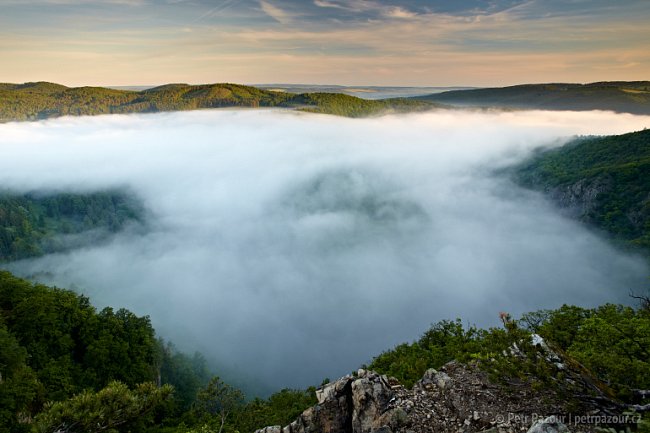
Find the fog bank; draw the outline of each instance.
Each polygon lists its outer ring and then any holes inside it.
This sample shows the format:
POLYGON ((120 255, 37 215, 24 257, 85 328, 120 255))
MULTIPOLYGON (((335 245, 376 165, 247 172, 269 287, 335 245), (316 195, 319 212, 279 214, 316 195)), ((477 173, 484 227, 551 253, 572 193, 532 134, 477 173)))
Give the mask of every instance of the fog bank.
POLYGON ((186 350, 201 350, 207 357, 270 389, 313 384, 348 372, 394 344, 416 338, 434 321, 459 317, 479 325, 496 325, 499 310, 514 314, 571 303, 590 307, 606 302, 628 302, 628 290, 646 288, 649 273, 642 260, 619 253, 577 223, 563 217, 538 194, 524 191, 490 173, 521 160, 535 147, 558 145, 573 134, 609 134, 629 132, 650 126, 650 118, 604 112, 538 112, 486 113, 453 111, 357 120, 273 110, 217 110, 149 115, 105 116, 0 125, 0 182, 4 187, 20 190, 57 189, 81 191, 123 186, 135 191, 151 214, 147 233, 121 233, 108 244, 13 264, 11 270, 21 275, 38 274, 44 282, 75 288, 89 296, 95 305, 121 307, 150 316, 158 332, 186 350))

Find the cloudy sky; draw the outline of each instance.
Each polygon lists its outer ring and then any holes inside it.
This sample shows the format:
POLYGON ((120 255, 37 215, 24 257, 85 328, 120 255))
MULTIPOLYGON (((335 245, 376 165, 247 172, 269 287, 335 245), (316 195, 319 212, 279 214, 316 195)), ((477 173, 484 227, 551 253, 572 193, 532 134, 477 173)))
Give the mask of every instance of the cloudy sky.
POLYGON ((363 0, 0 0, 0 82, 53 81, 69 85, 152 85, 170 82, 306 83, 315 84, 449 86, 497 86, 529 82, 623 80, 649 79, 650 75, 650 1, 644 0, 363 0))

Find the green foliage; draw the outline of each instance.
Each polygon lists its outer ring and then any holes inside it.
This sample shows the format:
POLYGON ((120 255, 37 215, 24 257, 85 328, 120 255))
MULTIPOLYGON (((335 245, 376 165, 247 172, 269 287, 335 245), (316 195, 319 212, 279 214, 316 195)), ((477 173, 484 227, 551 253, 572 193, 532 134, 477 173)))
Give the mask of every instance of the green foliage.
POLYGON ((93 115, 115 113, 140 113, 189 110, 226 107, 294 107, 316 112, 354 117, 365 116, 388 111, 407 111, 427 109, 438 105, 429 102, 404 99, 395 99, 380 101, 369 101, 347 95, 318 93, 298 95, 264 90, 253 87, 227 83, 202 85, 170 84, 138 92, 92 87, 70 88, 51 83, 38 82, 20 85, 14 84, 0 84, 0 121, 23 120, 36 120, 69 115, 93 115))
POLYGON ((558 310, 549 313, 547 319, 535 330, 543 337, 558 344, 566 353, 589 370, 624 398, 633 389, 650 389, 650 314, 646 309, 635 309, 618 305, 607 304, 594 309, 580 309, 576 307, 564 306, 558 310))
POLYGON ((152 380, 156 377, 157 371, 155 363, 157 351, 157 341, 148 317, 139 317, 124 308, 114 312, 112 308, 107 307, 95 315, 90 316, 80 331, 82 337, 83 353, 78 351, 78 358, 85 369, 84 382, 90 385, 103 384, 113 380, 119 380, 131 386, 147 380, 152 380))
POLYGON ((565 351, 569 349, 580 329, 582 322, 593 314, 592 310, 587 309, 575 306, 563 305, 559 309, 553 310, 543 310, 524 314, 519 322, 524 327, 536 333, 553 342, 556 346, 565 351))
POLYGON ((582 203, 585 210, 580 219, 611 234, 628 245, 650 251, 650 202, 647 197, 650 190, 650 129, 617 136, 577 139, 559 148, 541 152, 514 170, 516 180, 524 186, 545 191, 554 191, 556 195, 567 195, 582 203))
POLYGON ((108 430, 113 431, 116 427, 123 426, 125 431, 130 431, 124 425, 130 422, 136 421, 140 424, 144 424, 143 416, 149 413, 171 396, 174 389, 170 386, 157 387, 152 383, 143 383, 136 386, 132 391, 124 384, 114 380, 98 392, 85 391, 65 401, 56 402, 46 405, 45 410, 36 417, 35 424, 36 431, 40 433, 58 432, 73 433, 92 433, 108 430))
POLYGON ((27 351, 19 343, 15 337, 9 332, 4 324, 0 322, 0 433, 27 431, 27 426, 20 421, 28 416, 31 412, 31 405, 41 391, 41 387, 34 372, 26 365, 27 351))
POLYGON ((640 433, 650 433, 650 413, 645 413, 642 417, 637 426, 637 432, 640 433))
POLYGON ((642 309, 638 310, 628 307, 608 304, 592 310, 590 314, 579 323, 579 330, 567 350, 568 354, 573 357, 611 387, 622 396, 626 396, 630 389, 650 389, 650 329, 650 311, 642 309))
POLYGON ((598 109, 639 114, 650 114, 650 82, 646 81, 636 82, 601 82, 586 84, 531 84, 506 87, 450 91, 415 98, 421 100, 465 106, 541 109, 548 110, 594 110, 598 109))
POLYGON ((304 390, 284 389, 272 395, 266 399, 256 398, 243 404, 243 395, 237 390, 227 385, 217 378, 213 378, 212 382, 198 393, 194 409, 184 414, 183 422, 174 427, 156 430, 160 433, 188 433, 192 432, 201 433, 233 432, 250 433, 262 427, 270 425, 287 425, 296 419, 303 411, 317 403, 314 386, 304 390), (225 406, 221 404, 222 400, 221 392, 227 396, 225 406), (228 407, 233 408, 227 412, 220 411, 228 407))
POLYGON ((463 362, 476 359, 495 379, 507 381, 522 381, 547 386, 552 385, 557 372, 553 371, 553 364, 548 362, 544 348, 533 344, 531 332, 541 335, 551 348, 564 354, 568 360, 609 386, 616 396, 624 400, 630 398, 632 389, 650 389, 650 310, 608 304, 597 308, 589 309, 565 305, 556 310, 545 310, 526 314, 516 323, 505 319, 506 329, 496 329, 480 330, 473 327, 464 328, 460 321, 443 321, 435 324, 417 341, 411 344, 403 344, 376 357, 367 368, 395 377, 408 387, 421 378, 426 369, 439 367, 451 360, 463 362))
POLYGON ((17 278, 6 272, 0 271, 0 375, 0 398, 3 402, 0 417, 9 425, 18 426, 22 418, 28 418, 39 410, 46 401, 62 401, 86 389, 99 390, 113 380, 119 380, 130 386, 157 379, 157 342, 149 320, 122 309, 115 312, 109 308, 97 312, 87 299, 70 291, 35 285, 17 278))
POLYGON ((0 299, 1 313, 9 331, 29 353, 28 365, 38 372, 39 378, 50 393, 68 395, 85 387, 98 388, 107 384, 109 380, 121 380, 131 386, 155 378, 154 363, 156 351, 156 340, 148 317, 139 318, 129 311, 122 309, 114 312, 109 307, 97 313, 86 298, 69 291, 31 284, 6 272, 0 272, 0 299))
POLYGON ((96 241, 106 234, 118 231, 130 222, 141 221, 142 210, 132 197, 123 192, 113 190, 85 194, 59 193, 40 195, 32 193, 22 194, 4 192, 0 193, 0 262, 27 258, 80 246, 85 242, 96 241), (85 236, 75 236, 83 233, 85 236))
POLYGON ((451 360, 468 361, 472 355, 480 352, 480 343, 483 332, 471 325, 466 330, 459 318, 454 321, 444 320, 432 325, 430 329, 423 334, 419 340, 411 344, 402 344, 389 351, 385 352, 373 359, 368 368, 395 377, 406 386, 410 387, 421 378, 425 371, 430 368, 438 368, 451 360))
POLYGON ((275 106, 287 99, 290 95, 262 90, 251 87, 232 84, 217 84, 192 86, 185 84, 172 84, 158 87, 140 92, 93 87, 69 88, 51 83, 41 83, 11 84, 0 85, 0 121, 19 120, 35 120, 68 115, 92 115, 118 113, 134 113, 188 110, 206 108, 241 106, 242 107, 275 106))
POLYGON ((532 336, 529 332, 516 326, 514 322, 510 322, 507 329, 491 329, 485 333, 481 342, 482 350, 472 356, 481 361, 480 365, 488 372, 492 380, 510 385, 521 383, 528 383, 534 389, 554 389, 566 395, 564 384, 559 388, 557 380, 561 378, 563 373, 557 369, 555 364, 549 361, 549 354, 544 346, 534 344, 532 336))
POLYGON ((303 411, 317 403, 314 387, 305 390, 300 390, 284 389, 270 396, 268 399, 264 400, 258 398, 251 401, 246 404, 233 413, 233 420, 228 431, 239 431, 243 433, 251 433, 260 427, 272 425, 279 425, 283 426, 288 424, 295 420, 303 411))
POLYGON ((242 392, 224 382, 218 377, 213 377, 205 388, 201 389, 197 394, 195 404, 195 410, 200 420, 205 420, 209 422, 218 419, 219 428, 217 433, 221 433, 225 424, 232 412, 243 406, 244 396, 242 392))
POLYGON ((508 380, 513 379, 529 381, 548 374, 546 364, 537 355, 540 349, 532 345, 531 334, 519 328, 511 321, 506 322, 507 329, 492 328, 488 330, 479 329, 473 326, 463 327, 461 320, 452 321, 444 320, 432 325, 430 329, 423 334, 419 340, 411 344, 403 344, 374 358, 368 368, 396 378, 407 387, 411 387, 417 380, 421 379, 426 370, 432 368, 437 369, 451 361, 467 362, 474 361, 483 361, 482 365, 490 372, 495 380, 508 380), (512 356, 515 352, 523 356, 512 356))
POLYGON ((207 366, 205 358, 201 354, 197 352, 191 357, 177 350, 172 343, 166 343, 159 339, 160 373, 161 383, 171 385, 175 388, 174 399, 174 407, 169 409, 177 416, 188 410, 194 401, 199 390, 206 385, 207 385, 212 376, 207 366))
MULTIPOLYGON (((155 431, 159 433, 212 432, 249 432, 266 425, 287 425, 306 409, 316 403, 314 387, 304 391, 285 389, 264 400, 258 398, 245 403, 242 392, 215 377, 207 383, 209 375, 203 357, 198 354, 187 356, 177 351, 173 345, 156 339, 148 319, 122 309, 96 311, 86 298, 68 291, 32 284, 0 271, 0 432, 62 431, 155 431), (178 396, 172 397, 172 385, 178 389, 178 396), (164 385, 159 389, 151 382, 157 380, 164 385)), ((638 309, 616 305, 606 305, 591 309, 569 306, 525 314, 517 323, 503 313, 504 328, 480 329, 473 326, 464 326, 460 320, 437 322, 414 343, 401 345, 376 357, 368 368, 396 377, 410 387, 429 368, 438 368, 451 360, 480 363, 493 379, 515 384, 523 382, 546 389, 557 385, 563 373, 550 362, 545 347, 533 344, 532 332, 541 335, 549 346, 580 371, 600 379, 615 396, 625 401, 634 401, 634 389, 650 389, 650 309, 644 304, 638 309)))
POLYGON ((329 93, 307 93, 296 96, 288 101, 284 105, 296 107, 304 111, 350 117, 364 117, 392 112, 404 112, 421 111, 433 108, 437 105, 420 101, 399 98, 395 99, 377 100, 366 100, 345 94, 329 93))
POLYGON ((216 433, 219 431, 214 427, 208 424, 204 424, 191 429, 182 428, 182 426, 178 431, 178 433, 216 433))

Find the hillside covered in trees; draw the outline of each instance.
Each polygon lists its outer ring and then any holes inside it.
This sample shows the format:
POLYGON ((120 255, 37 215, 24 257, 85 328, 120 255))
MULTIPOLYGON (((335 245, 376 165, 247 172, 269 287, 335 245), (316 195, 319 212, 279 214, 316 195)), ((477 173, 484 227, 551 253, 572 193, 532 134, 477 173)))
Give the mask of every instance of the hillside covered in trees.
MULTIPOLYGON (((316 402, 315 388, 303 390, 283 389, 268 398, 245 399, 244 393, 220 379, 200 354, 187 355, 156 336, 149 320, 124 309, 95 309, 88 298, 69 291, 31 283, 0 271, 0 432, 97 432, 101 431, 169 433, 251 432, 266 425, 287 425, 316 402)), ((609 399, 624 407, 649 408, 645 392, 650 386, 650 302, 642 295, 639 308, 614 305, 586 308, 565 305, 559 309, 532 312, 515 321, 504 314, 504 328, 481 329, 458 320, 437 322, 415 342, 402 344, 375 357, 366 368, 397 378, 406 387, 412 386, 429 368, 438 368, 453 360, 484 369, 498 386, 526 386, 535 389, 551 389, 563 396, 562 383, 529 343, 532 333, 541 335, 550 347, 584 369, 584 375, 598 382, 609 399), (514 344, 526 357, 512 357, 510 351, 514 344)), ((37 245, 67 224, 80 229, 97 226, 111 227, 110 222, 121 214, 125 221, 137 216, 129 199, 114 191, 86 195, 64 194, 52 196, 6 195, 1 209, 14 209, 20 217, 7 218, 6 232, 27 225, 43 226, 53 231, 21 238, 26 245, 37 245)), ((579 154, 571 166, 583 164, 584 172, 568 169, 563 179, 558 165, 551 164, 559 182, 574 181, 598 165, 617 168, 643 148, 644 132, 621 136, 581 140, 551 153, 580 148, 585 143, 596 142, 613 151, 591 158, 579 154), (630 147, 628 156, 613 144, 622 140, 640 142, 638 150, 630 147)), ((581 399, 569 392, 566 404, 581 405, 581 399)))
MULTIPOLYGON (((286 425, 316 402, 315 388, 304 390, 281 390, 267 399, 246 400, 242 392, 212 375, 200 353, 189 357, 158 338, 147 317, 140 317, 127 310, 106 308, 98 312, 86 298, 69 291, 31 283, 0 271, 0 432, 156 432, 160 433, 215 432, 251 432, 266 425, 286 425)), ((396 378, 409 387, 430 368, 439 368, 450 360, 481 366, 498 386, 530 386, 562 393, 563 382, 533 344, 532 332, 542 336, 548 346, 581 367, 582 375, 597 380, 607 396, 622 407, 650 408, 644 401, 645 390, 650 388, 650 305, 646 297, 639 308, 610 305, 589 309, 570 306, 530 313, 515 321, 503 313, 504 328, 479 329, 473 326, 463 326, 460 320, 437 322, 414 343, 402 344, 377 356, 367 367, 396 378)))
POLYGON ((0 192, 0 263, 27 258, 74 248, 100 241, 112 233, 118 232, 128 224, 144 222, 143 209, 134 197, 124 191, 110 190, 90 193, 51 192, 47 193, 19 193, 8 191, 0 192))
POLYGON ((514 178, 521 185, 545 192, 552 200, 582 221, 607 233, 630 246, 650 253, 650 129, 616 136, 578 138, 559 148, 539 151, 535 156, 514 169, 514 178))
POLYGON ((157 337, 148 317, 140 317, 127 310, 107 308, 97 311, 87 298, 70 291, 31 283, 0 270, 0 432, 48 432, 147 431, 186 432, 192 426, 212 422, 218 410, 213 407, 214 392, 221 398, 233 398, 233 412, 227 421, 241 431, 252 431, 259 425, 288 421, 314 402, 313 389, 305 391, 283 390, 265 400, 255 398, 244 405, 243 394, 216 377, 212 378, 204 358, 199 353, 189 356, 157 337))
POLYGON ((254 87, 227 83, 202 85, 170 84, 141 91, 120 90, 97 87, 69 88, 58 84, 43 82, 20 84, 0 84, 0 122, 32 120, 38 120, 70 115, 74 116, 85 115, 138 113, 147 113, 230 107, 282 107, 314 112, 352 117, 374 115, 392 111, 399 112, 434 108, 439 104, 409 99, 391 99, 372 101, 342 94, 324 93, 295 94, 258 89, 254 87))
POLYGON ((638 81, 636 82, 601 82, 586 84, 554 83, 550 84, 529 84, 497 88, 487 88, 449 91, 415 98, 414 99, 456 106, 469 107, 496 107, 510 109, 575 110, 573 111, 606 110, 639 114, 650 114, 650 81, 638 81))

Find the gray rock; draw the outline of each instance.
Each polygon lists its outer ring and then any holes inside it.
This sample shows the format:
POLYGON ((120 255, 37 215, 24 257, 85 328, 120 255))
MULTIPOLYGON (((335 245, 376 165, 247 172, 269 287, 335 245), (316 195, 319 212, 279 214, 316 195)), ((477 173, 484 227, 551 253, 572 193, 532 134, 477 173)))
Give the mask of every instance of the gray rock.
POLYGON ((328 384, 316 391, 318 404, 302 413, 296 420, 283 429, 278 426, 267 427, 255 433, 337 433, 345 432, 352 433, 392 433, 391 425, 403 422, 406 416, 401 408, 387 408, 389 402, 394 401, 394 392, 386 377, 366 370, 358 370, 357 377, 347 376, 328 384))
POLYGON ((256 431, 255 433, 282 433, 282 427, 280 426, 268 426, 266 427, 265 427, 256 431))
POLYGON ((444 372, 438 371, 432 368, 427 370, 426 371, 421 380, 416 383, 415 387, 419 389, 431 390, 434 386, 442 389, 446 388, 450 381, 452 380, 448 374, 444 372))
POLYGON ((348 375, 334 382, 331 382, 323 386, 323 388, 317 390, 316 393, 318 404, 323 404, 324 402, 332 400, 337 395, 341 395, 344 389, 353 378, 348 375))
POLYGON ((384 409, 392 398, 394 394, 390 386, 386 377, 370 372, 365 372, 356 380, 351 383, 352 415, 352 431, 355 433, 370 433, 376 429, 384 426, 387 418, 384 413, 384 409))
MULTIPOLYGON (((487 373, 475 364, 451 363, 445 364, 439 371, 430 369, 412 390, 396 385, 395 380, 368 370, 361 370, 322 387, 318 392, 318 404, 306 410, 290 424, 281 429, 277 425, 256 431, 259 433, 480 433, 570 433, 566 426, 551 416, 531 426, 529 421, 534 414, 545 413, 568 413, 562 400, 557 400, 552 389, 533 389, 524 382, 512 388, 491 382, 487 373)), ((571 389, 593 390, 592 384, 586 380, 582 371, 572 372, 568 363, 565 371, 575 383, 571 389)), ((598 413, 600 406, 589 403, 581 413, 598 413)), ((586 432, 595 431, 595 426, 582 424, 574 428, 586 432)), ((553 365, 554 358, 544 356, 540 358, 553 365)))
POLYGON ((569 429, 559 419, 554 416, 550 416, 533 424, 527 433, 569 433, 569 429))

